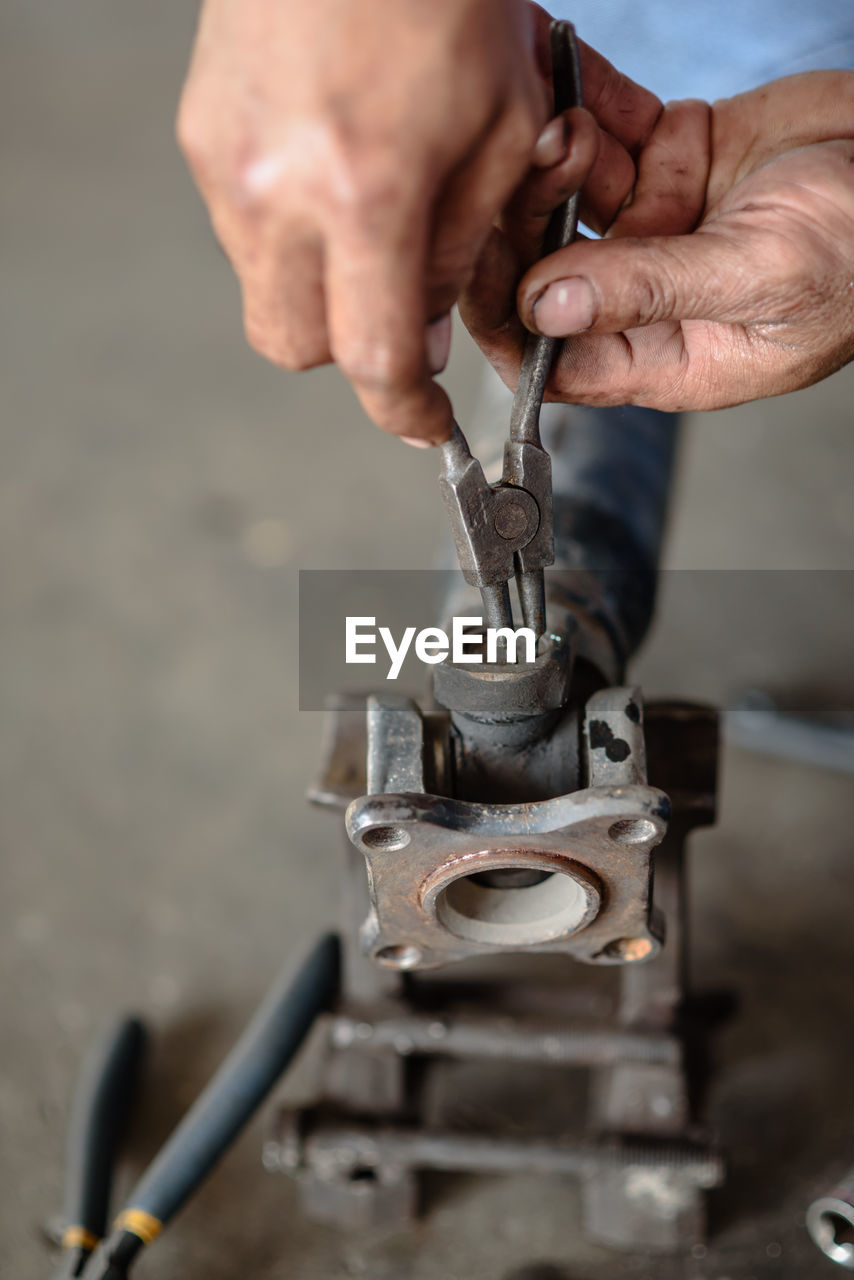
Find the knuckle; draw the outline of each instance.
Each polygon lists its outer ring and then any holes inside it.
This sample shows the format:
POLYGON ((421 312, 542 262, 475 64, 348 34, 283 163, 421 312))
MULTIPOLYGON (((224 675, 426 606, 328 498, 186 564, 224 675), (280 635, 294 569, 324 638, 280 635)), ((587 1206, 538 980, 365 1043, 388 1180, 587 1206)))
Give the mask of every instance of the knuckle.
POLYGON ((302 372, 324 363, 325 353, 324 345, 310 339, 301 339, 293 334, 271 326, 268 320, 247 313, 244 318, 244 329, 247 342, 256 353, 277 366, 293 372, 302 372))
POLYGON ((403 207, 408 189, 406 176, 399 165, 382 154, 367 153, 339 155, 327 172, 330 203, 334 214, 358 225, 362 232, 371 236, 375 228, 386 225, 390 214, 403 207))
POLYGON ((398 198, 406 186, 406 166, 402 164, 398 145, 391 133, 362 135, 352 122, 334 118, 326 121, 317 142, 318 155, 322 157, 327 197, 337 211, 362 213, 376 205, 385 205, 398 198))
POLYGON ((670 249, 660 246, 649 246, 646 267, 635 280, 639 322, 646 325, 676 316, 679 310, 681 292, 679 283, 682 272, 682 264, 670 249))
POLYGON ((369 344, 354 343, 338 349, 334 353, 337 362, 350 380, 367 392, 386 397, 406 394, 417 384, 423 371, 423 361, 389 342, 374 342, 369 344))
POLYGON ((203 187, 216 190, 218 202, 236 212, 241 210, 251 213, 265 204, 267 191, 270 184, 266 179, 270 166, 265 156, 256 152, 249 141, 227 140, 212 130, 205 111, 200 111, 193 102, 180 106, 176 121, 176 136, 178 144, 198 184, 203 187))
POLYGON ((209 142, 204 113, 197 110, 194 101, 185 97, 180 103, 175 123, 175 133, 179 148, 194 171, 206 167, 209 152, 209 142))

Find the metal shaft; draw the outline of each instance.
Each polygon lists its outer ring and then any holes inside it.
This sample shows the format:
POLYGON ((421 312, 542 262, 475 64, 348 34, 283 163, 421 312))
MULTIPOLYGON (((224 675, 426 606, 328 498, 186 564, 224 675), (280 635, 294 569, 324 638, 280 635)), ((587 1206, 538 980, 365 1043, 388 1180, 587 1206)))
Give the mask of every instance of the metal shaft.
POLYGON ((723 1172, 721 1158, 714 1152, 685 1143, 659 1144, 626 1143, 602 1144, 486 1137, 477 1134, 384 1127, 365 1129, 354 1128, 323 1121, 305 1138, 304 1162, 327 1167, 333 1161, 343 1170, 349 1166, 391 1166, 407 1168, 490 1173, 522 1172, 587 1177, 602 1169, 660 1171, 663 1165, 697 1187, 710 1188, 720 1184, 723 1172))
POLYGON ((517 589, 519 594, 524 625, 532 629, 538 639, 546 632, 546 601, 544 576, 542 570, 527 571, 516 574, 517 589))
POLYGON ((333 1020, 331 1031, 333 1044, 338 1047, 391 1050, 400 1053, 468 1060, 472 1058, 572 1066, 601 1066, 620 1062, 677 1065, 681 1062, 681 1045, 672 1035, 605 1028, 567 1028, 560 1024, 529 1021, 513 1023, 497 1016, 469 1015, 461 1018, 433 1017, 423 1014, 409 1013, 370 1021, 341 1014, 333 1020))
POLYGON ((485 586, 480 588, 481 597, 483 605, 485 627, 496 629, 512 626, 512 609, 508 583, 503 583, 492 586, 485 586))

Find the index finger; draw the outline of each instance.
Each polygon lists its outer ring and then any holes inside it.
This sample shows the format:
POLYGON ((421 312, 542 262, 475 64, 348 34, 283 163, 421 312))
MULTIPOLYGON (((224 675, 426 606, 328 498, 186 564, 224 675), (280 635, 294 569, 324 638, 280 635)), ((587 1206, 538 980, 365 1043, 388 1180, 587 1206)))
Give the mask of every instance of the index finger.
POLYGON ((582 73, 583 105, 593 115, 600 127, 608 132, 635 158, 652 133, 663 110, 663 104, 657 96, 617 70, 610 62, 582 40, 578 40, 582 73))
POLYGON ((452 413, 447 395, 432 379, 427 349, 425 303, 425 287, 428 223, 424 203, 413 211, 394 204, 383 216, 351 220, 328 239, 326 247, 326 277, 327 319, 332 355, 352 384, 366 412, 381 429, 395 435, 438 443, 449 437, 452 413))

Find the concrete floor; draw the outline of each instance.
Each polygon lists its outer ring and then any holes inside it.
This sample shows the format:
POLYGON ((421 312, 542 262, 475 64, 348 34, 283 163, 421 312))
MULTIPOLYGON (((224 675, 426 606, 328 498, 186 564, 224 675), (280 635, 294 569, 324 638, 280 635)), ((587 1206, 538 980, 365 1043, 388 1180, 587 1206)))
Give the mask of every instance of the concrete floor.
MULTIPOLYGON (((236 1033, 248 1010, 293 944, 334 919, 339 836, 333 817, 309 811, 302 798, 319 758, 320 716, 297 711, 297 569, 429 566, 440 520, 433 459, 370 431, 334 371, 289 377, 266 366, 243 346, 235 288, 172 142, 172 118, 196 5, 158 0, 137 8, 90 0, 63 7, 8 0, 0 12, 2 284, 0 526, 0 827, 3 849, 0 1093, 0 1276, 49 1274, 40 1224, 59 1207, 63 1126, 76 1063, 104 1010, 139 1008, 156 1037, 142 1115, 135 1129, 125 1181, 161 1140, 236 1033)), ((258 1162, 261 1124, 254 1124, 203 1191, 138 1268, 139 1277, 386 1277, 390 1280, 498 1280, 538 1261, 540 1280, 816 1278, 835 1272, 804 1238, 804 1205, 854 1154, 849 1065, 854 864, 850 856, 850 779, 727 752, 721 825, 695 842, 696 968, 703 984, 737 986, 743 1011, 722 1036, 712 1118, 732 1153, 732 1182, 714 1203, 713 1236, 706 1254, 663 1264, 594 1249, 580 1242, 573 1186, 528 1177, 460 1182, 412 1233, 347 1237, 302 1221, 292 1185, 263 1175, 258 1162)), ((851 578, 854 556, 850 370, 806 394, 690 422, 666 563, 676 570, 776 571, 666 575, 658 626, 637 669, 648 691, 719 699, 746 685, 774 685, 854 703, 850 650, 851 578)), ((472 412, 480 362, 460 339, 447 377, 463 422, 472 412)))

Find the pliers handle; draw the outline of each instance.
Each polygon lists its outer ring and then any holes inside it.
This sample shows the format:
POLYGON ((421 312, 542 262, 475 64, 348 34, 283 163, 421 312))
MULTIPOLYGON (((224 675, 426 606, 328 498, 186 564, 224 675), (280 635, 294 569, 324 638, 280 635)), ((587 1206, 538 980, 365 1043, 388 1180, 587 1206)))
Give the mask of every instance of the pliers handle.
MULTIPOLYGON (((539 421, 542 401, 558 339, 530 334, 527 338, 512 409, 502 477, 498 484, 488 485, 480 462, 472 455, 461 429, 455 422, 450 439, 442 446, 441 490, 451 524, 461 569, 467 582, 481 590, 485 625, 496 628, 513 626, 509 582, 515 575, 525 625, 539 638, 546 630, 544 569, 554 563, 551 460, 540 439, 539 421)), ((556 21, 551 24, 551 49, 553 70, 555 115, 582 104, 580 61, 574 28, 570 22, 556 21)), ((576 193, 552 214, 542 246, 545 256, 571 243, 577 233, 580 193, 576 193)))

